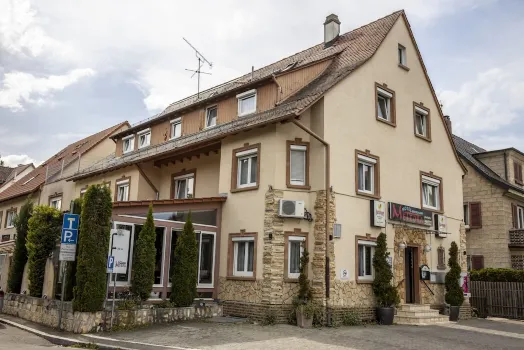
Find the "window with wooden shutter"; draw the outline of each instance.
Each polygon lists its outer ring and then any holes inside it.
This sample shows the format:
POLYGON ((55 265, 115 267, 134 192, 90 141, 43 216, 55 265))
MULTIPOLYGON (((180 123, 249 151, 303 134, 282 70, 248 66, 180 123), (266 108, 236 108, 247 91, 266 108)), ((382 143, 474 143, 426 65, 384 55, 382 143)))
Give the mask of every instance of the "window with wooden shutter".
POLYGON ((470 217, 469 224, 470 228, 481 228, 482 226, 482 222, 481 203, 479 202, 472 202, 470 203, 469 204, 469 211, 470 217))
POLYGON ((515 162, 513 163, 514 167, 514 174, 515 182, 518 184, 522 185, 523 183, 522 164, 515 162))
POLYGON ((472 270, 476 270, 483 269, 484 267, 484 257, 481 255, 472 255, 471 258, 471 266, 472 270))
POLYGON ((517 207, 516 205, 512 203, 511 205, 512 213, 512 218, 513 228, 518 228, 518 220, 517 207))

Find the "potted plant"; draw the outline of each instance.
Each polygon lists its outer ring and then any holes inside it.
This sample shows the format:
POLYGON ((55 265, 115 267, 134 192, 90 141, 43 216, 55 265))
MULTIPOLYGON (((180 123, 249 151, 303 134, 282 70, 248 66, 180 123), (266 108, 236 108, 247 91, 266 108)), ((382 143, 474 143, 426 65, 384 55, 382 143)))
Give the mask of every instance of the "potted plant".
POLYGON ((449 318, 450 321, 458 321, 459 318, 460 308, 464 300, 464 296, 463 291, 459 283, 461 270, 460 266, 458 262, 458 248, 457 244, 453 241, 449 250, 449 254, 448 265, 450 269, 447 273, 445 277, 445 290, 446 288, 445 299, 446 303, 450 305, 450 309, 449 318))
POLYGON ((378 237, 373 260, 374 276, 372 287, 376 300, 377 306, 376 310, 377 322, 383 325, 392 325, 394 317, 394 306, 398 305, 400 301, 397 290, 391 283, 393 276, 392 270, 388 260, 389 252, 387 252, 387 237, 385 233, 380 233, 378 237))
POLYGON ((300 261, 299 289, 298 294, 294 301, 296 315, 297 325, 302 328, 312 328, 314 312, 315 309, 312 298, 312 290, 307 275, 307 271, 309 260, 309 254, 306 248, 304 251, 300 261))

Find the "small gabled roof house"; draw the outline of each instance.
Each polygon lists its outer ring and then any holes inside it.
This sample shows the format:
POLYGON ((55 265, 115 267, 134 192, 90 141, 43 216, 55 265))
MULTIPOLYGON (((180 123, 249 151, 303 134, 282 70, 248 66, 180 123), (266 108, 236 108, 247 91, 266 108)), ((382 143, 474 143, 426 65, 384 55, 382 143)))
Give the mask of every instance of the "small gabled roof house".
POLYGON ((157 258, 153 294, 154 298, 168 298, 172 291, 169 283, 173 248, 190 210, 197 235, 199 253, 198 290, 200 296, 222 299, 227 314, 262 318, 266 310, 274 309, 280 319, 286 319, 297 285, 299 259, 305 247, 311 251, 310 277, 314 280, 314 297, 327 302, 333 309, 354 308, 366 318, 373 316, 374 300, 371 289, 374 274, 371 263, 378 233, 386 231, 392 253, 392 265, 403 302, 440 305, 443 301, 443 275, 445 271, 445 253, 453 240, 459 243, 461 251, 465 251, 465 237, 462 216, 462 177, 466 170, 459 158, 405 14, 398 11, 347 33, 339 34, 340 22, 336 15, 329 15, 324 22, 324 40, 317 45, 220 85, 171 104, 161 113, 112 136, 116 143, 116 154, 70 176, 78 194, 90 184, 107 183, 114 192, 113 221, 116 228, 131 232, 128 272, 118 276, 117 288, 126 288, 130 282, 134 241, 142 228, 149 203, 153 202, 155 224, 157 228, 157 258), (433 295, 424 288, 413 266, 427 264, 431 269, 433 295), (326 256, 331 261, 326 273, 326 256))
POLYGON ((473 270, 486 267, 524 269, 524 186, 522 166, 524 162, 524 153, 514 148, 510 148, 488 151, 455 135, 454 139, 455 145, 468 170, 463 180, 464 196, 464 219, 467 230, 467 241, 468 267, 473 270))
MULTIPOLYGON (((21 164, 16 167, 12 168, 8 168, 10 172, 7 177, 5 177, 3 181, 0 185, 0 192, 4 191, 17 181, 22 178, 30 172, 36 168, 32 163, 28 164, 21 164)), ((0 173, 2 168, 6 167, 0 167, 0 173)))

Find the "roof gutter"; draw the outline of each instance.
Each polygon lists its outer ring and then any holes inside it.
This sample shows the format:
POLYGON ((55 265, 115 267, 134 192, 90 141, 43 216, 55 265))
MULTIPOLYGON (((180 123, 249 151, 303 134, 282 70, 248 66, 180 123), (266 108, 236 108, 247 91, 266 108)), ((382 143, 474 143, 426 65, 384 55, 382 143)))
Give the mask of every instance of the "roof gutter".
POLYGON ((298 127, 304 131, 324 145, 325 153, 325 192, 326 196, 325 213, 325 302, 326 308, 327 324, 331 326, 331 315, 329 307, 330 289, 330 267, 329 244, 331 239, 330 232, 329 214, 330 200, 330 145, 322 138, 296 119, 291 121, 298 127))

